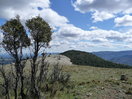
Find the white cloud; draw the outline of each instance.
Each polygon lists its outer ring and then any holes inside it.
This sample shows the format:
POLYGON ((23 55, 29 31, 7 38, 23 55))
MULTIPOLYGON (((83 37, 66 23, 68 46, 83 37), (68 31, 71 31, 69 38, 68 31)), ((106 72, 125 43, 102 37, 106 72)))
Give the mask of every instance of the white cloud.
POLYGON ((67 18, 58 14, 58 13, 51 9, 45 9, 41 11, 40 10, 40 14, 50 25, 58 27, 65 25, 69 22, 67 18))
POLYGON ((24 20, 31 18, 35 16, 39 15, 45 19, 53 28, 64 25, 64 24, 68 23, 68 19, 65 17, 60 15, 56 12, 50 8, 50 1, 48 0, 18 0, 20 1, 16 0, 1 0, 0 3, 0 12, 3 14, 0 14, 0 18, 4 18, 9 19, 15 17, 17 14, 20 15, 21 19, 24 20), (38 10, 38 7, 41 7, 41 10, 38 10))
POLYGON ((117 49, 121 47, 122 48, 126 48, 123 46, 130 46, 129 42, 131 42, 132 40, 132 32, 127 32, 123 33, 118 31, 110 30, 104 30, 99 28, 95 29, 97 28, 90 30, 84 30, 73 25, 69 24, 65 25, 67 26, 63 26, 54 34, 56 34, 55 37, 56 37, 52 42, 56 43, 53 45, 57 45, 56 49, 63 50, 67 49, 71 49, 86 50, 86 49, 91 50, 95 50, 101 48, 99 49, 104 49, 108 50, 107 48, 111 49, 111 51, 113 47, 113 49, 117 49))
MULTIPOLYGON (((36 7, 49 8, 50 6, 50 1, 48 0, 0 0, 0 12, 3 14, 0 14, 0 17, 9 19, 10 18, 11 18, 17 15, 18 14, 20 14, 20 16, 24 16, 24 15, 29 13, 29 15, 35 11, 34 13, 36 14, 35 8, 36 9, 38 8, 36 7)), ((26 17, 28 17, 27 15, 26 17)))
POLYGON ((108 40, 104 38, 94 38, 90 41, 97 43, 103 43, 101 42, 105 43, 103 42, 108 42, 108 40))
POLYGON ((101 11, 103 12, 96 11, 92 14, 92 18, 94 19, 94 22, 102 21, 105 20, 115 17, 113 14, 107 12, 101 11))
POLYGON ((126 15, 122 17, 117 17, 114 21, 116 24, 116 26, 132 26, 132 16, 130 15, 126 15))
POLYGON ((83 34, 84 34, 85 31, 79 28, 78 28, 71 24, 66 24, 68 25, 63 26, 59 29, 58 34, 62 37, 73 38, 77 38, 81 36, 83 34))
POLYGON ((131 14, 132 12, 132 8, 128 8, 130 9, 126 9, 125 11, 122 12, 125 14, 131 14))
POLYGON ((95 26, 92 26, 88 29, 93 30, 95 30, 99 28, 95 26))
POLYGON ((132 10, 129 9, 132 9, 131 4, 132 6, 132 1, 130 0, 74 0, 76 1, 72 3, 72 4, 76 11, 78 11, 82 13, 93 12, 92 14, 92 18, 93 18, 95 22, 100 21, 106 20, 112 18, 117 14, 122 12, 125 13, 130 13, 128 14, 132 13, 132 10))

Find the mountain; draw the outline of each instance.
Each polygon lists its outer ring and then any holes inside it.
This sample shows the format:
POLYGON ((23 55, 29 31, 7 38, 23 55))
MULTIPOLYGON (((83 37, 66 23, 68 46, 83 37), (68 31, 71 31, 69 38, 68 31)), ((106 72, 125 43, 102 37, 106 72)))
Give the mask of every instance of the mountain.
POLYGON ((105 51, 97 52, 93 52, 93 54, 97 55, 97 56, 109 61, 116 62, 114 63, 126 64, 132 66, 132 51, 131 50, 129 51, 114 51, 116 52, 112 51, 105 51))
POLYGON ((86 65, 98 67, 102 67, 113 68, 125 68, 130 66, 115 63, 105 60, 91 53, 79 51, 73 50, 69 50, 71 51, 67 51, 62 53, 61 54, 66 56, 70 58, 72 63, 78 65, 86 65))

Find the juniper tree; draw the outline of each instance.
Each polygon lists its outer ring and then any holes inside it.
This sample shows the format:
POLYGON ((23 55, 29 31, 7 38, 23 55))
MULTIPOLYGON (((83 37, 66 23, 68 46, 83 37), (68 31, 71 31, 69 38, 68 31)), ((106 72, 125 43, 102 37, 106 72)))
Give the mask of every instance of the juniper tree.
POLYGON ((50 27, 48 23, 45 21, 39 16, 36 17, 31 19, 30 19, 26 21, 26 26, 28 27, 30 35, 31 35, 33 43, 33 53, 31 67, 31 93, 39 98, 39 93, 38 89, 36 85, 36 78, 37 66, 36 62, 37 64, 37 58, 39 54, 39 50, 40 52, 42 48, 47 48, 51 39, 52 32, 50 27))
POLYGON ((21 92, 20 92, 22 99, 25 99, 23 98, 24 96, 23 81, 24 77, 23 79, 23 71, 24 65, 21 64, 23 56, 23 48, 29 46, 30 44, 30 40, 27 35, 23 25, 22 25, 20 21, 19 16, 15 16, 17 17, 13 19, 11 19, 8 21, 3 25, 1 27, 3 34, 4 35, 2 44, 3 48, 7 51, 5 52, 8 52, 11 57, 12 55, 12 59, 13 57, 15 61, 15 70, 16 74, 15 81, 15 85, 14 89, 15 95, 15 99, 17 99, 18 91, 18 85, 19 79, 20 77, 21 85, 21 92))

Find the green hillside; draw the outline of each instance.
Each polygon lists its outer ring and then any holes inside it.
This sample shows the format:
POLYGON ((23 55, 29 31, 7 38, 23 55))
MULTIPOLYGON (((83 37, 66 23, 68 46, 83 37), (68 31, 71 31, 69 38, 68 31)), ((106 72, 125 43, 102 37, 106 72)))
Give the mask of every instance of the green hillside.
POLYGON ((79 51, 71 50, 69 51, 65 51, 67 52, 61 53, 61 54, 66 56, 70 58, 72 63, 78 65, 86 65, 98 67, 102 67, 113 68, 132 68, 126 65, 120 64, 119 64, 108 61, 105 60, 91 53, 79 51))

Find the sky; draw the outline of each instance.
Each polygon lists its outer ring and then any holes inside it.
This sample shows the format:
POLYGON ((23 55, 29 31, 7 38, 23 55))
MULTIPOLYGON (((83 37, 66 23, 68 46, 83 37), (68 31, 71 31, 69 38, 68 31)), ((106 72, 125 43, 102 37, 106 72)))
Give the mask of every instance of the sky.
MULTIPOLYGON (((52 27, 53 34, 52 35, 52 40, 50 43, 51 48, 47 50, 50 52, 63 52, 69 50, 78 50, 90 52, 101 51, 112 51, 131 50, 132 48, 132 0, 0 0, 0 25, 2 25, 8 20, 15 17, 16 15, 20 15, 21 21, 23 25, 26 20, 36 16, 39 15, 52 27)), ((2 41, 3 35, 1 31, 0 32, 0 41, 2 41)))

